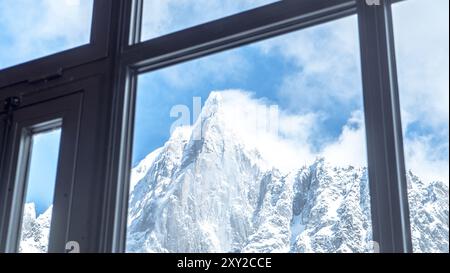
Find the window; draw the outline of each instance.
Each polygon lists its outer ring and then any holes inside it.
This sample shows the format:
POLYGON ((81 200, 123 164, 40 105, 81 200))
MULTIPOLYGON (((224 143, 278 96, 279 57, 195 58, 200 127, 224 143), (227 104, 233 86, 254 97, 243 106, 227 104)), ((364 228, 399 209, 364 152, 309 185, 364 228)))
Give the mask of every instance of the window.
POLYGON ((416 252, 448 252, 448 4, 442 1, 408 0, 402 1, 316 0, 286 1, 264 0, 59 0, 0 0, 0 102, 6 102, 0 110, 0 252, 374 252, 411 252, 407 201, 411 210, 412 246, 416 252), (400 103, 398 99, 397 80, 400 86, 400 103), (391 32, 393 14, 395 33, 391 32), (42 169, 48 170, 42 180, 42 169))
POLYGON ((36 132, 32 132, 25 134, 23 147, 24 151, 28 151, 28 155, 24 155, 23 164, 27 164, 26 169, 22 171, 25 178, 25 183, 24 188, 25 192, 24 201, 22 212, 20 233, 19 252, 32 253, 46 253, 48 247, 52 214, 52 208, 56 177, 56 172, 58 163, 59 147, 61 129, 57 128, 50 131, 36 132))
POLYGON ((8 1, 10 0, 0 0, 0 70, 15 65, 38 58, 89 43, 93 8, 93 0, 48 0, 44 1, 26 0, 8 1))
POLYGON ((277 1, 278 0, 198 0, 194 1, 186 0, 143 0, 142 30, 141 39, 143 41, 190 27, 246 10, 277 1))
POLYGON ((356 16, 347 18, 173 66, 138 76, 126 250, 132 252, 369 252, 373 251, 366 159, 365 138, 356 16))
POLYGON ((448 223, 449 209, 449 114, 449 38, 448 34, 449 2, 445 0, 428 1, 418 0, 410 0, 393 5, 393 13, 400 93, 400 98, 403 128, 403 140, 407 173, 411 228, 414 252, 449 252, 449 227, 448 223))

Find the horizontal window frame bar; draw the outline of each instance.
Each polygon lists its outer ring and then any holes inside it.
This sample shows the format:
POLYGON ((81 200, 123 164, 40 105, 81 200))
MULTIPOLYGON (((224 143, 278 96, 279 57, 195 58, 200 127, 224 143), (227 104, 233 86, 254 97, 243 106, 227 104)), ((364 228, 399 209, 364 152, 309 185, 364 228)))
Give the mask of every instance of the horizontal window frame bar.
MULTIPOLYGON (((129 67, 139 72, 143 73, 180 62, 251 43, 271 37, 335 20, 356 13, 356 0, 304 0, 300 1, 290 0, 284 0, 209 22, 132 45, 128 45, 129 38, 125 38, 122 42, 122 53, 120 59, 120 65, 129 67)), ((136 23, 131 21, 133 17, 138 20, 135 16, 126 16, 131 23, 125 28, 139 30, 135 27, 136 23)), ((130 30, 127 34, 132 38, 134 34, 130 30)))

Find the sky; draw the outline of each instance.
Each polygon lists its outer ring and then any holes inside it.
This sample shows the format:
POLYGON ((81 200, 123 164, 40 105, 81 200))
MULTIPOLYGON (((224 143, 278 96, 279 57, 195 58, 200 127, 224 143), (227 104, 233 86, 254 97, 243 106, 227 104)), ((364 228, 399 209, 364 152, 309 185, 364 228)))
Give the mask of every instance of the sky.
MULTIPOLYGON (((240 90, 245 94, 251 94, 244 105, 236 105, 237 109, 254 104, 266 106, 277 105, 282 113, 280 120, 299 120, 295 125, 298 132, 287 141, 298 140, 295 146, 309 151, 302 156, 323 156, 336 164, 366 165, 364 121, 362 99, 360 61, 356 18, 354 16, 271 39, 144 74, 139 77, 133 153, 133 166, 153 150, 164 145, 170 135, 171 124, 177 119, 169 114, 172 107, 179 104, 193 108, 193 97, 199 96, 204 103, 210 92, 230 89, 240 90)), ((411 170, 425 182, 440 180, 448 183, 448 108, 448 0, 409 0, 393 6, 395 38, 398 67, 406 168, 411 170)), ((223 10, 234 10, 231 1, 224 1, 226 8, 220 9, 216 1, 199 1, 187 8, 187 1, 146 1, 144 5, 143 34, 144 39, 161 35, 180 28, 221 16, 223 10), (201 13, 201 5, 210 5, 213 14, 201 13), (150 16, 152 10, 159 10, 158 15, 150 16), (186 14, 194 14, 197 16, 182 16, 186 14)))
POLYGON ((35 204, 38 215, 42 213, 53 203, 53 197, 55 186, 60 139, 61 133, 61 129, 35 134, 32 138, 32 144, 30 164, 28 176, 26 195, 26 202, 29 203, 34 202, 35 204))
POLYGON ((170 33, 189 27, 238 13, 247 10, 275 2, 278 0, 188 0, 144 0, 143 9, 143 26, 141 39, 146 40, 170 33))
MULTIPOLYGON (((366 156, 357 21, 355 16, 346 18, 180 64, 141 75, 138 80, 137 103, 133 149, 133 166, 153 150, 164 145, 170 135, 170 128, 177 117, 170 117, 170 108, 180 104, 193 108, 193 96, 201 97, 203 104, 211 91, 236 90, 236 109, 254 106, 269 107, 276 104, 279 108, 280 132, 278 143, 299 152, 288 160, 296 160, 301 155, 306 162, 317 156, 323 156, 335 164, 366 165, 366 156)), ((425 181, 441 180, 448 183, 448 113, 449 109, 448 50, 448 0, 410 0, 394 5, 394 28, 399 77, 406 162, 407 167, 425 181)), ((51 53, 83 44, 88 43, 92 11, 92 0, 0 0, 0 69, 51 53)), ((143 39, 152 38, 203 22, 276 1, 266 0, 151 0, 144 0, 143 39)), ((53 181, 49 171, 48 177, 42 177, 30 195, 29 201, 34 201, 41 210, 53 201, 53 181)), ((51 170, 51 160, 40 160, 39 170, 51 170)), ((45 154, 48 159, 55 158, 49 151, 45 154)))
POLYGON ((93 0, 0 0, 0 70, 18 64, 54 53, 89 43, 90 37, 90 29, 92 17, 93 0))
POLYGON ((449 181, 449 1, 443 0, 424 1, 420 0, 412 0, 402 3, 394 4, 393 13, 399 83, 403 130, 404 134, 404 145, 407 169, 412 170, 420 177, 429 181, 434 180, 449 181))
MULTIPOLYGON (((339 141, 345 126, 352 123, 352 133, 360 135, 359 149, 347 157, 346 162, 353 165, 365 165, 365 149, 363 127, 361 77, 360 68, 356 17, 352 16, 338 21, 281 36, 246 46, 212 55, 142 75, 138 79, 137 107, 133 161, 134 165, 152 150, 162 146, 169 136, 171 126, 176 118, 170 116, 170 111, 173 106, 181 104, 193 109, 193 97, 200 97, 204 103, 210 92, 233 89, 252 94, 249 99, 236 102, 236 109, 247 108, 251 105, 260 105, 265 106, 276 105, 282 114, 280 123, 295 120, 300 124, 292 124, 299 129, 295 132, 280 132, 285 140, 296 143, 294 150, 308 150, 308 162, 327 147, 329 151, 339 141), (153 130, 151 125, 159 129, 153 130)), ((343 145, 350 145, 346 140, 342 140, 343 145)), ((285 160, 296 161, 297 157, 285 160)))

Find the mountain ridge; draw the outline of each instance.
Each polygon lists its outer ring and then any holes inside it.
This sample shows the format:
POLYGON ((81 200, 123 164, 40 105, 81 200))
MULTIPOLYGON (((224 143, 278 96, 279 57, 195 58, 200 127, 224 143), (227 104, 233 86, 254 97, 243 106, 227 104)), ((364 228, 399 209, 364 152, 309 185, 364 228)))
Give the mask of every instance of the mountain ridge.
MULTIPOLYGON (((336 166, 319 156, 311 162, 289 162, 288 166, 297 166, 293 168, 279 167, 261 145, 252 133, 252 128, 233 115, 234 109, 233 101, 237 93, 230 92, 212 92, 194 125, 175 128, 164 146, 153 151, 134 167, 131 172, 127 227, 126 250, 132 252, 372 252, 373 248, 367 168, 358 166, 336 166)), ((412 239, 415 252, 448 252, 448 185, 439 181, 425 183, 409 171, 407 176, 410 207, 412 239)))
MULTIPOLYGON (((139 194, 141 203, 130 202, 130 217, 127 241, 127 250, 133 252, 367 252, 373 250, 370 219, 370 202, 366 168, 348 166, 344 167, 330 166, 324 158, 317 158, 310 166, 302 165, 295 170, 283 173, 260 154, 255 144, 247 148, 248 140, 241 141, 242 134, 235 129, 226 112, 233 108, 227 105, 227 94, 214 92, 207 100, 198 120, 191 128, 182 128, 186 133, 181 140, 175 131, 160 153, 161 159, 156 158, 146 177, 141 178, 141 187, 147 190, 144 195, 136 188, 130 195, 139 194), (194 132, 202 134, 200 139, 193 137, 194 132), (174 150, 178 149, 174 159, 169 156, 174 150), (171 173, 164 165, 169 164, 171 173)), ((420 234, 413 238, 416 252, 448 251, 448 208, 446 218, 435 211, 423 211, 423 206, 430 205, 430 201, 440 203, 436 207, 448 207, 448 189, 444 183, 436 182, 442 189, 441 199, 425 199, 415 192, 423 192, 424 183, 409 183, 409 189, 419 202, 411 207, 411 215, 424 215, 441 223, 444 228, 429 230, 426 222, 411 217, 412 230, 418 229, 420 234), (438 244, 433 237, 427 236, 428 243, 418 242, 417 237, 431 234, 445 240, 438 244)), ((408 172, 408 182, 414 177, 408 172)))

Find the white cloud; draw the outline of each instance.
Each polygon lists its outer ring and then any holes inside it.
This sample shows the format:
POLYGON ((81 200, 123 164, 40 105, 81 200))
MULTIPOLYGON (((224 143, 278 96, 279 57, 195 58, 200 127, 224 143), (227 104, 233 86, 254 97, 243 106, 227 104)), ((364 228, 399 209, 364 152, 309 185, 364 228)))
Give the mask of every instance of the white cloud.
MULTIPOLYGON (((260 54, 262 58, 269 57, 279 58, 281 62, 294 64, 293 68, 285 72, 278 90, 274 90, 282 102, 290 111, 305 113, 311 112, 320 113, 323 117, 340 115, 349 116, 353 110, 362 109, 362 99, 357 21, 355 15, 343 19, 266 40, 249 46, 247 51, 241 49, 227 51, 186 63, 181 66, 173 66, 160 71, 158 79, 172 87, 179 88, 193 87, 203 81, 214 82, 225 82, 230 78, 245 77, 252 66, 252 58, 258 57, 248 57, 247 53, 251 51, 260 54)), ((162 23, 166 29, 178 24, 174 21, 179 19, 179 10, 188 11, 186 0, 177 1, 177 7, 172 7, 174 1, 145 1, 145 9, 154 16, 144 16, 144 29, 158 28, 162 23)), ((255 6, 274 1, 211 1, 201 0, 189 5, 192 14, 199 13, 206 17, 218 16, 229 10, 243 10, 245 6, 255 6), (205 14, 204 10, 213 11, 205 14)), ((181 20, 198 20, 195 16, 184 16, 181 20)), ((229 86, 229 88, 240 88, 240 86, 229 86)), ((155 29, 151 31, 163 31, 155 29)))
POLYGON ((79 6, 81 4, 80 1, 81 0, 64 0, 64 3, 69 6, 79 6))
POLYGON ((446 144, 436 145, 430 138, 425 136, 426 137, 420 137, 413 139, 405 139, 405 147, 406 167, 408 171, 412 171, 414 175, 417 175, 423 182, 428 183, 426 182, 440 181, 445 182, 448 186, 449 180, 449 166, 448 158, 443 157, 440 153, 443 149, 448 150, 448 141, 446 144))
POLYGON ((270 110, 274 104, 264 98, 256 98, 254 94, 239 90, 226 90, 216 93, 212 93, 212 96, 220 96, 221 103, 219 109, 222 124, 229 124, 235 137, 244 142, 246 147, 252 147, 258 150, 262 156, 277 167, 285 171, 295 169, 301 166, 311 164, 316 158, 323 157, 329 162, 337 166, 350 166, 361 167, 366 165, 365 133, 363 123, 363 116, 361 112, 354 112, 337 140, 326 145, 319 151, 315 151, 312 141, 316 130, 320 123, 321 117, 313 113, 301 114, 290 114, 278 108, 278 115, 269 116, 270 110), (271 122, 277 124, 277 130, 270 126, 271 122))
MULTIPOLYGON (((279 124, 280 136, 276 138, 268 135, 255 142, 261 144, 266 153, 278 158, 277 161, 295 162, 312 160, 318 156, 323 156, 337 165, 351 165, 362 166, 366 165, 366 152, 364 122, 362 112, 362 92, 358 32, 356 16, 346 18, 271 39, 249 46, 263 56, 277 57, 294 68, 287 71, 278 90, 279 99, 287 105, 287 112, 281 109, 279 124), (339 136, 330 142, 322 145, 318 152, 311 141, 328 128, 320 126, 326 119, 338 115, 349 117, 339 136), (273 145, 263 145, 270 140, 273 145)), ((408 129, 412 123, 419 121, 433 127, 432 134, 448 135, 448 1, 442 1, 436 5, 428 5, 425 9, 422 0, 420 4, 402 13, 396 12, 396 29, 406 29, 401 33, 396 33, 400 80, 403 125, 408 129), (444 19, 426 20, 440 14, 444 19), (419 8, 421 16, 417 16, 419 8)), ((243 51, 232 50, 192 62, 188 70, 185 65, 171 67, 162 73, 165 82, 172 87, 194 87, 203 81, 226 82, 229 78, 244 77, 251 66, 251 61, 243 51)), ((224 10, 233 10, 235 2, 226 1, 220 3, 223 10, 217 7, 218 1, 199 1, 189 7, 191 14, 203 14, 199 17, 183 18, 189 21, 178 21, 180 13, 188 10, 182 3, 174 10, 172 1, 155 1, 151 2, 147 1, 146 9, 153 9, 155 16, 144 19, 144 28, 147 32, 147 37, 169 32, 177 28, 192 25, 222 16, 224 10), (206 9, 214 12, 205 14, 206 9)), ((434 145, 428 136, 413 139, 409 138, 404 140, 407 166, 424 179, 439 179, 448 181, 448 168, 443 168, 448 159, 436 156, 448 149, 448 145, 434 145)), ((246 99, 241 98, 236 109, 248 109, 254 107, 268 107, 267 102, 247 97, 246 99)), ((254 119, 235 119, 246 126, 240 126, 245 129, 254 119)))
POLYGON ((278 108, 278 112, 271 116, 270 113, 273 103, 264 98, 257 98, 251 93, 239 90, 227 90, 213 93, 210 97, 218 96, 221 102, 218 110, 221 121, 230 131, 229 132, 233 134, 231 138, 235 138, 244 143, 246 148, 254 148, 268 161, 283 170, 287 171, 312 162, 314 157, 307 142, 310 136, 311 129, 315 123, 315 116, 311 115, 296 116, 287 114, 278 108))
POLYGON ((4 41, 0 42, 0 49, 1 53, 0 67, 8 66, 40 57, 76 46, 84 44, 89 42, 92 10, 93 4, 93 0, 67 0, 63 1, 49 0, 15 0, 13 1, 0 1, 0 26, 4 31, 0 36, 4 41))
MULTIPOLYGON (((241 51, 227 51, 219 54, 212 55, 205 58, 196 59, 179 65, 172 66, 159 70, 157 74, 157 80, 165 82, 163 83, 172 88, 194 88, 203 83, 203 82, 216 83, 226 83, 230 78, 237 79, 246 75, 250 66, 249 61, 241 51)), ((144 74, 147 75, 152 76, 152 74, 144 74)))
MULTIPOLYGON (((366 158, 364 129, 361 111, 362 94, 360 78, 359 57, 356 17, 350 17, 324 25, 288 34, 251 45, 245 50, 231 50, 161 70, 152 82, 156 84, 162 80, 169 88, 195 89, 204 82, 213 83, 226 83, 231 78, 254 76, 248 73, 252 67, 252 58, 276 57, 282 62, 295 64, 292 69, 284 74, 278 92, 288 109, 280 107, 279 126, 279 135, 261 134, 255 139, 254 130, 249 130, 264 122, 268 117, 255 116, 248 112, 262 112, 270 106, 270 102, 252 97, 240 92, 234 92, 231 113, 239 116, 230 118, 240 130, 241 134, 245 134, 250 143, 258 146, 262 153, 287 168, 311 163, 316 157, 327 156, 337 165, 366 166, 366 158), (347 125, 342 128, 341 135, 334 139, 326 138, 329 143, 321 141, 319 151, 316 145, 319 135, 330 135, 324 122, 332 115, 341 115, 350 118, 347 125), (247 52, 258 53, 259 57, 248 57, 247 52)), ((164 12, 169 12, 167 2, 164 6, 156 0, 153 4, 156 10, 161 11, 158 16, 167 17, 164 12)), ((216 1, 209 1, 210 5, 217 5, 216 1)), ((240 88, 240 86, 229 86, 229 88, 240 88)), ((152 18, 156 20, 163 21, 162 19, 152 18)), ((153 21, 154 26, 159 25, 153 21)), ((258 94, 258 90, 253 90, 258 94)))
POLYGON ((344 127, 340 136, 336 141, 325 146, 321 154, 328 161, 332 163, 336 166, 346 166, 351 165, 357 167, 367 166, 367 162, 366 139, 364 123, 364 117, 362 111, 355 111, 344 127))
POLYGON ((402 121, 405 134, 404 142, 406 167, 416 174, 423 180, 427 181, 440 180, 448 183, 449 170, 448 163, 449 146, 448 142, 449 132, 449 7, 449 1, 445 0, 426 1, 410 0, 394 5, 393 10, 396 50, 398 67, 402 121))
MULTIPOLYGON (((318 153, 314 153, 310 141, 317 129, 317 124, 323 120, 324 110, 335 108, 339 110, 347 104, 361 99, 358 36, 355 16, 296 32, 253 45, 262 54, 280 56, 297 68, 286 75, 278 91, 281 99, 290 102, 289 106, 303 115, 291 115, 281 111, 279 126, 283 142, 278 142, 273 151, 286 149, 286 154, 295 154, 309 160, 320 154, 337 164, 365 164, 365 140, 362 119, 358 119, 358 127, 345 125, 336 141, 327 145, 318 153)), ((448 1, 440 0, 427 5, 417 0, 410 0, 394 9, 403 121, 406 130, 414 122, 423 122, 448 136, 449 83, 448 78, 448 1)), ((84 43, 88 36, 86 32, 91 22, 92 0, 38 1, 18 0, 13 2, 1 1, 0 6, 0 25, 10 33, 20 34, 0 46, 6 61, 18 62, 50 53, 56 47, 65 48, 84 43)), ((153 14, 144 18, 144 37, 151 37, 221 17, 275 1, 268 0, 252 1, 218 1, 202 0, 193 2, 186 0, 145 0, 145 14, 153 14), (193 16, 179 16, 187 12, 193 16)), ((234 51, 227 52, 195 61, 189 70, 175 66, 162 72, 167 82, 174 87, 196 86, 199 82, 214 78, 216 82, 225 81, 230 77, 243 77, 250 64, 244 54, 234 51)), ((427 179, 439 179, 448 181, 448 159, 439 156, 443 149, 448 151, 448 145, 436 145, 426 136, 405 139, 406 166, 427 179)), ((356 122, 352 116, 348 123, 356 122)))
POLYGON ((362 99, 360 64, 357 19, 353 16, 299 31, 272 39, 262 43, 254 45, 267 55, 279 55, 289 62, 293 63, 298 68, 287 73, 279 90, 280 98, 289 102, 292 110, 301 112, 310 111, 326 110, 333 116, 332 110, 336 109, 339 113, 344 110, 353 111, 352 106, 361 105, 362 99))
POLYGON ((433 126, 439 126, 449 122, 449 23, 449 0, 436 0, 429 2, 411 0, 406 2, 394 5, 394 22, 396 49, 399 75, 399 80, 402 108, 406 117, 406 124, 416 121, 425 121, 433 126))
POLYGON ((142 38, 145 40, 167 34, 226 16, 233 14, 276 1, 276 0, 195 0, 144 0, 142 38))

